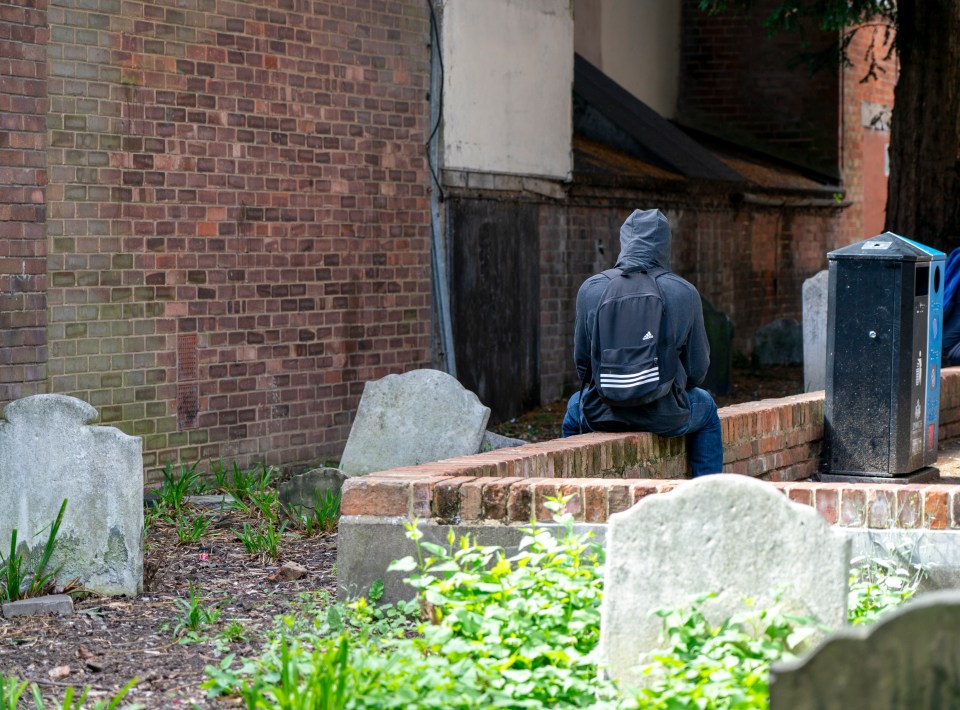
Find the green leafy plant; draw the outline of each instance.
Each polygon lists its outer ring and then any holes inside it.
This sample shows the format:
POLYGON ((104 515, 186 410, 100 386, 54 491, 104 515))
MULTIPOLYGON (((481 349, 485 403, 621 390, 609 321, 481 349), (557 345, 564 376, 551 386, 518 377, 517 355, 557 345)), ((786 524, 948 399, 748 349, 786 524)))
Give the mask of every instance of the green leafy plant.
POLYGON ((19 681, 16 677, 0 675, 0 710, 17 710, 20 698, 27 688, 28 683, 24 681, 19 681))
POLYGON ((282 639, 279 663, 278 682, 267 684, 258 679, 252 684, 243 684, 240 693, 246 707, 285 710, 341 710, 348 707, 348 690, 351 686, 348 639, 343 636, 337 646, 304 653, 297 642, 289 642, 286 638, 282 639))
MULTIPOLYGON (((417 554, 393 564, 392 569, 411 573, 408 580, 418 591, 417 605, 376 605, 363 598, 349 604, 330 604, 308 624, 286 616, 263 655, 234 667, 232 661, 207 670, 209 693, 241 695, 249 707, 312 707, 295 703, 319 677, 345 688, 346 707, 474 708, 479 707, 608 707, 619 699, 615 685, 598 677, 596 666, 588 656, 598 640, 603 550, 572 531, 572 517, 560 515, 563 535, 557 540, 548 529, 529 527, 517 554, 508 557, 503 548, 480 546, 450 534, 445 547, 424 541, 415 523, 408 526, 408 536, 415 541, 417 554), (410 615, 419 605, 419 620, 413 625, 410 615)), ((372 596, 382 593, 382 584, 371 590, 372 596)))
POLYGON ((647 684, 637 693, 640 707, 661 710, 690 707, 705 710, 768 708, 768 678, 771 662, 791 658, 806 647, 818 628, 812 619, 785 615, 774 609, 751 610, 736 614, 715 626, 708 621, 701 608, 708 597, 701 597, 688 607, 677 609, 662 609, 654 613, 662 619, 666 647, 650 654, 652 662, 643 667, 642 673, 647 676, 647 684))
POLYGON ((253 492, 265 490, 273 478, 274 470, 264 464, 249 470, 244 470, 238 463, 233 462, 229 476, 221 465, 214 475, 220 487, 230 493, 235 499, 240 500, 248 499, 253 492))
POLYGON ((221 638, 227 643, 234 643, 242 641, 247 638, 247 632, 243 625, 236 620, 232 620, 228 625, 223 628, 220 634, 221 638))
POLYGON ((262 521, 255 527, 248 523, 244 523, 242 530, 233 529, 236 537, 240 539, 248 553, 258 555, 263 561, 276 561, 279 556, 279 544, 286 527, 286 521, 278 527, 268 521, 262 521))
MULTIPOLYGON (((68 686, 64 692, 64 698, 57 706, 57 710, 115 710, 126 695, 139 680, 135 678, 130 681, 116 694, 110 698, 99 700, 92 705, 87 704, 87 698, 90 688, 85 686, 81 691, 77 691, 73 686, 68 686)), ((32 684, 31 689, 37 710, 44 710, 45 706, 38 685, 32 684)), ((125 706, 126 710, 141 710, 144 706, 138 704, 125 706)))
POLYGON ((888 556, 871 558, 861 557, 852 562, 848 603, 848 619, 851 624, 872 623, 889 610, 902 604, 915 594, 923 577, 923 570, 919 565, 911 564, 904 551, 888 551, 888 556))
POLYGON ((216 624, 222 611, 218 605, 203 604, 204 599, 200 595, 200 589, 189 582, 189 597, 185 599, 174 599, 174 603, 179 612, 176 625, 173 629, 174 635, 181 637, 182 641, 199 640, 198 632, 206 627, 216 624))
POLYGON ((17 550, 17 529, 12 529, 9 554, 5 559, 0 552, 0 579, 3 583, 0 595, 0 599, 7 601, 14 601, 44 594, 52 585, 58 570, 47 571, 56 545, 56 541, 68 501, 64 499, 54 521, 49 527, 49 532, 45 544, 33 566, 32 573, 27 570, 28 564, 22 553, 17 550))
POLYGON ((264 489, 249 491, 248 498, 254 509, 267 521, 275 524, 279 522, 279 513, 280 505, 278 492, 274 489, 264 489))
MULTIPOLYGON (((68 686, 64 691, 63 699, 55 705, 56 710, 115 710, 123 699, 139 680, 135 678, 130 681, 119 691, 109 699, 101 699, 91 705, 86 701, 90 688, 86 687, 78 691, 74 686, 68 686)), ((0 710, 16 710, 21 707, 21 698, 29 686, 36 710, 43 710, 47 707, 40 690, 36 684, 20 681, 16 678, 0 676, 0 710)), ((137 704, 124 706, 126 710, 142 710, 144 706, 137 704)))
MULTIPOLYGON (((415 554, 391 564, 390 570, 404 572, 417 594, 416 601, 378 605, 385 587, 378 580, 365 596, 348 603, 334 603, 326 593, 301 594, 291 614, 277 617, 260 656, 238 660, 232 653, 207 670, 206 688, 210 696, 232 695, 250 708, 420 708, 464 710, 480 707, 539 708, 656 708, 661 710, 738 708, 766 708, 769 663, 804 651, 813 635, 824 631, 809 619, 785 615, 776 608, 751 609, 713 626, 698 606, 658 612, 664 626, 664 647, 650 656, 646 672, 649 683, 644 689, 625 691, 599 675, 594 652, 598 642, 603 571, 603 550, 573 531, 572 517, 562 512, 564 500, 550 500, 557 528, 527 527, 517 553, 510 555, 503 548, 482 546, 449 533, 445 545, 428 542, 415 522, 407 525, 407 535, 415 544, 415 554)), ((885 575, 901 574, 903 569, 888 569, 885 575)))
POLYGON ((174 526, 178 539, 179 544, 182 545, 198 542, 207 532, 213 520, 212 516, 200 514, 192 517, 185 515, 180 515, 175 518, 168 516, 162 517, 165 521, 174 526))
POLYGON ((331 533, 336 529, 342 496, 341 491, 317 491, 314 495, 314 504, 312 508, 304 506, 298 507, 293 516, 299 528, 305 533, 307 537, 311 537, 321 532, 331 533))
POLYGON ((172 461, 168 461, 163 472, 163 480, 160 487, 151 491, 157 498, 157 507, 175 513, 179 513, 184 505, 186 496, 194 493, 202 487, 200 474, 195 463, 188 468, 185 463, 179 466, 179 476, 174 470, 172 461))

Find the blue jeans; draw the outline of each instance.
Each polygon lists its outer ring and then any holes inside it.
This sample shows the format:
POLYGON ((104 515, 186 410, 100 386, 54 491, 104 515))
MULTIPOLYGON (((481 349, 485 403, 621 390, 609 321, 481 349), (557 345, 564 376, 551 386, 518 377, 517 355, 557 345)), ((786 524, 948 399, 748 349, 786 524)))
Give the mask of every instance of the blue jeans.
MULTIPOLYGON (((723 449, 721 428, 716 405, 709 393, 698 387, 688 391, 691 410, 691 417, 686 425, 661 435, 667 438, 686 436, 687 456, 693 478, 722 471, 723 449)), ((577 392, 570 398, 562 426, 562 436, 567 437, 581 433, 581 421, 580 392, 577 392)), ((592 431, 584 419, 582 423, 584 433, 592 431)))

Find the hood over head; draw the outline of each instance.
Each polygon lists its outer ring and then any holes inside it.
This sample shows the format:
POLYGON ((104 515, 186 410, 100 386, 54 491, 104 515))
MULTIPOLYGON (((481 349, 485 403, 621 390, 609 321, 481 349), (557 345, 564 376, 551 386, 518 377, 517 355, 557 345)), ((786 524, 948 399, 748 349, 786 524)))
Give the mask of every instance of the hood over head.
POLYGON ((620 232, 621 252, 615 265, 619 268, 658 268, 670 269, 671 232, 667 219, 658 209, 642 210, 637 209, 629 216, 622 226, 620 232))

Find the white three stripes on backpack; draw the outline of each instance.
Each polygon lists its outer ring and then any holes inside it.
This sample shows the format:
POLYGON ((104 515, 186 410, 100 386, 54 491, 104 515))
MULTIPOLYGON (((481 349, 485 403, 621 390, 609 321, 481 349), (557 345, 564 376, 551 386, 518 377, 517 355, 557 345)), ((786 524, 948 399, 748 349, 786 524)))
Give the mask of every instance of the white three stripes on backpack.
POLYGON ((634 374, 619 374, 601 373, 599 378, 601 387, 606 388, 626 388, 649 382, 655 381, 659 379, 659 367, 653 367, 634 374))

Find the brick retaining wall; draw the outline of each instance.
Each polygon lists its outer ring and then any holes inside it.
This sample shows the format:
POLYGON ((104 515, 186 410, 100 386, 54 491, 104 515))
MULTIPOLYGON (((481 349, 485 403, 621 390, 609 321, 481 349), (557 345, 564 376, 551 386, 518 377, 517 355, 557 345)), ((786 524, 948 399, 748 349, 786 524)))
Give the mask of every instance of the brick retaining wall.
MULTIPOLYGON (((578 522, 604 523, 610 514, 627 509, 642 498, 680 486, 687 467, 682 439, 670 440, 646 433, 607 434, 595 433, 370 474, 349 480, 344 487, 342 515, 417 518, 443 523, 479 522, 499 524, 526 524, 532 516, 549 520, 544 500, 559 493, 573 496, 568 508, 578 522)), ((960 487, 947 484, 849 484, 803 481, 818 471, 823 432, 823 391, 808 394, 736 405, 720 409, 724 443, 725 471, 754 476, 771 482, 795 501, 816 507, 830 523, 848 527, 927 529, 960 528, 960 487)), ((960 436, 960 367, 942 372, 940 437, 947 440, 960 436)))

